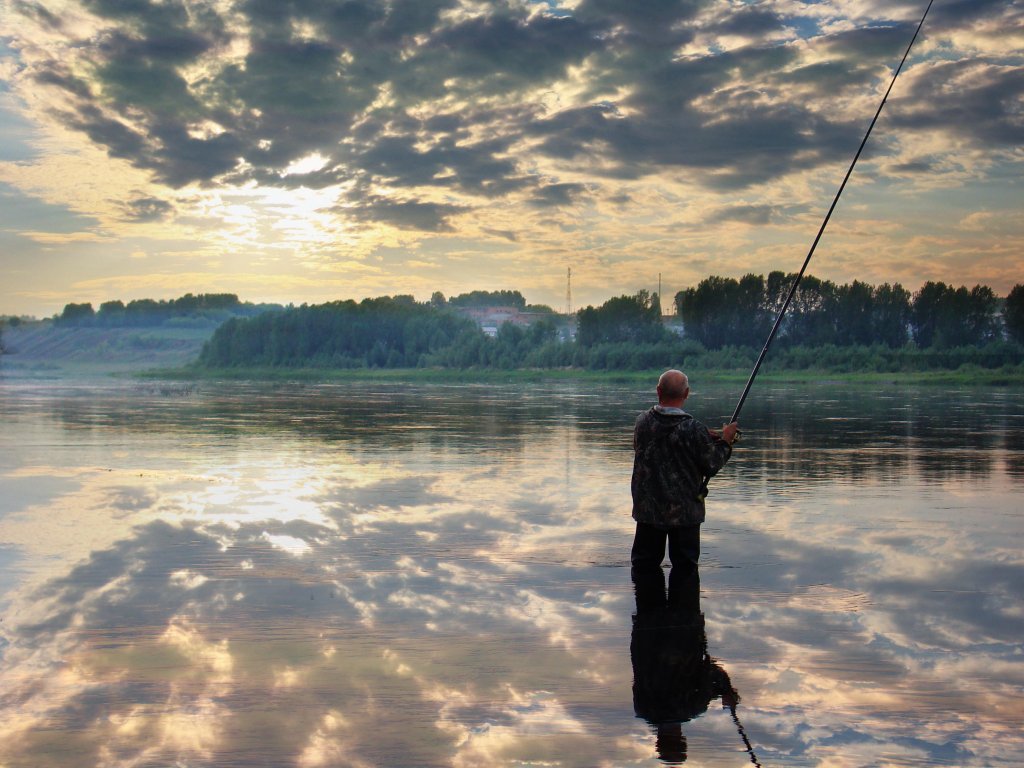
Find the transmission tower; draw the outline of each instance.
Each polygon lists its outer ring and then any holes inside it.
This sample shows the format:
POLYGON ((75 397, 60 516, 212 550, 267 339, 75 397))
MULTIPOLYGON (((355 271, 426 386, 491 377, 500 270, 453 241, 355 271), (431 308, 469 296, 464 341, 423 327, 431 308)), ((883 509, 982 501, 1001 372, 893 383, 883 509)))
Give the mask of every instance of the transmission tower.
POLYGON ((567 267, 566 306, 566 313, 567 317, 571 317, 573 313, 571 283, 571 267, 567 267))

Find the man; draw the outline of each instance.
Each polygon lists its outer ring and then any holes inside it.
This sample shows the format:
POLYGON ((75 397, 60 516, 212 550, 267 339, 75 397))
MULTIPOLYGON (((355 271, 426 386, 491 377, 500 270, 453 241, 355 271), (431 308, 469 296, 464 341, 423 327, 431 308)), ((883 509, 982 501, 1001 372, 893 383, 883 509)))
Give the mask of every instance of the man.
POLYGON ((682 409, 690 391, 687 376, 679 370, 668 370, 659 377, 657 388, 658 404, 638 417, 634 431, 634 465, 631 484, 633 503, 632 516, 637 523, 631 558, 634 570, 660 569, 667 538, 670 558, 674 568, 695 568, 699 558, 700 548, 699 527, 705 518, 704 497, 707 479, 715 475, 729 459, 739 430, 736 423, 725 425, 720 432, 710 430, 682 409))

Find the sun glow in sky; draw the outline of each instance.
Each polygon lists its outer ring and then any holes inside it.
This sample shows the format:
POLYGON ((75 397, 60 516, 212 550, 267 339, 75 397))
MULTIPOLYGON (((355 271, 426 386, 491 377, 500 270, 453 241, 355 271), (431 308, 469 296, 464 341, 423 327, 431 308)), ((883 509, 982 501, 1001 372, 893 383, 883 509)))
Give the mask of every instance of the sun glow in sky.
MULTIPOLYGON (((0 313, 51 315, 69 301, 175 297, 187 292, 235 292, 244 300, 306 303, 386 294, 518 289, 532 302, 563 306, 566 268, 571 265, 576 306, 663 283, 668 295, 709 276, 797 269, 926 4, 886 0, 677 0, 652 4, 621 0, 298 0, 286 3, 195 0, 126 3, 115 0, 0 0, 5 25, 0 41, 0 313)), ((988 284, 1001 295, 1024 278, 1022 200, 1024 8, 1004 0, 937 0, 811 267, 814 274, 842 282, 988 284)))

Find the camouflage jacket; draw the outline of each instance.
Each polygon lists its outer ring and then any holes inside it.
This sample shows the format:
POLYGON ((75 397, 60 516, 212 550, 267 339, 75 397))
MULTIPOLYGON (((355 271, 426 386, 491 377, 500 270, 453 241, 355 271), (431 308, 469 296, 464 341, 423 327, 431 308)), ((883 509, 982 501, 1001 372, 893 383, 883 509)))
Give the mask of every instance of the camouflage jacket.
POLYGON ((713 476, 726 464, 733 450, 727 442, 710 434, 707 428, 689 414, 677 409, 662 409, 657 406, 641 414, 637 419, 634 431, 634 463, 631 486, 633 502, 632 516, 636 521, 666 527, 692 526, 702 523, 705 517, 705 505, 701 496, 704 479, 713 476))

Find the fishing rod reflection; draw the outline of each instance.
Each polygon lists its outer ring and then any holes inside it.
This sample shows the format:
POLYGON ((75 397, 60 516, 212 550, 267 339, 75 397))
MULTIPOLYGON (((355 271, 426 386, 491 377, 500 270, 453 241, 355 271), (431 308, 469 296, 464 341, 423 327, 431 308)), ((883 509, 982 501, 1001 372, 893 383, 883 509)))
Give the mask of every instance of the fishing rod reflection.
POLYGON ((633 698, 635 715, 647 721, 656 735, 656 750, 661 761, 669 765, 680 765, 687 760, 687 744, 682 725, 704 714, 714 699, 721 699, 723 708, 729 709, 753 763, 760 766, 736 713, 740 698, 725 669, 708 653, 704 616, 700 609, 700 581, 698 568, 674 568, 670 571, 667 591, 663 569, 659 568, 642 571, 634 569, 632 576, 635 589, 636 611, 633 617, 630 651, 633 670, 633 698))

